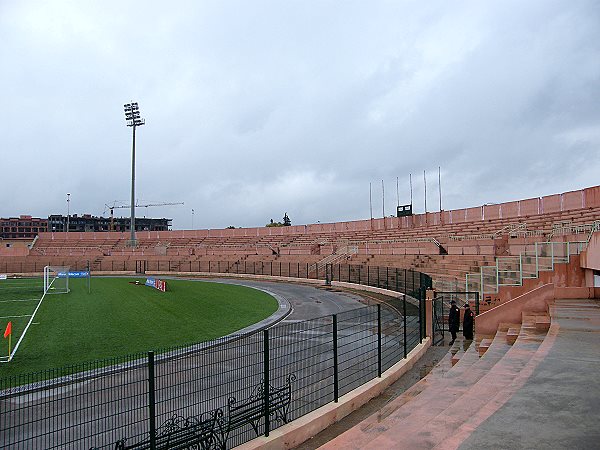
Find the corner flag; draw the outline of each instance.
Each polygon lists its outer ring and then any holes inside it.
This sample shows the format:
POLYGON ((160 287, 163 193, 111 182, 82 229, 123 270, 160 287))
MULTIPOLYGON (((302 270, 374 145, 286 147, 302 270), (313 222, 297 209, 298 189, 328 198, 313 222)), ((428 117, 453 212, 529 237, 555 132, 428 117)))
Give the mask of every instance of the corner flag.
POLYGON ((8 353, 10 359, 11 350, 11 346, 12 328, 12 323, 13 322, 9 321, 5 330, 4 334, 4 338, 8 337, 9 341, 8 348, 8 353))
POLYGON ((5 330, 4 334, 4 338, 5 338, 12 334, 12 323, 13 322, 9 321, 5 330))

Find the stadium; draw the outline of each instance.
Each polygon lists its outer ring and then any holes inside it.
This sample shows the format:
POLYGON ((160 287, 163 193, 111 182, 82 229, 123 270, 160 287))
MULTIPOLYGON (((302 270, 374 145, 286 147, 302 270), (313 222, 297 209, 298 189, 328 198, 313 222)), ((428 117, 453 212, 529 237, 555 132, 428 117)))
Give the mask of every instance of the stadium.
POLYGON ((597 350, 600 321, 600 185, 581 190, 478 207, 412 215, 399 211, 396 217, 301 226, 137 232, 135 247, 128 232, 42 232, 25 248, 3 248, 0 254, 2 320, 15 323, 8 336, 18 342, 0 364, 0 441, 5 448, 449 448, 492 448, 501 433, 507 446, 542 447, 557 436, 581 449, 597 441, 597 350), (374 414, 323 442, 314 437, 385 391, 432 349, 445 346, 443 356, 428 374, 374 414), (447 318, 451 300, 476 312, 474 341, 458 338, 450 347, 447 318), (204 290, 213 284, 227 289, 221 294, 204 290), (230 328, 214 327, 213 334, 202 334, 220 321, 230 328), (527 433, 543 421, 544 433, 527 433), (164 342, 154 337, 172 330, 164 342), (132 328, 136 317, 145 327, 132 328), (560 398, 548 398, 549 393, 560 392, 560 398), (558 401, 562 414, 553 414, 558 401))
POLYGON ((0 2, 0 84, 3 88, 1 149, 0 267, 0 448, 14 450, 230 450, 363 450, 600 449, 600 183, 600 9, 596 0, 426 1, 161 1, 43 2, 0 2))

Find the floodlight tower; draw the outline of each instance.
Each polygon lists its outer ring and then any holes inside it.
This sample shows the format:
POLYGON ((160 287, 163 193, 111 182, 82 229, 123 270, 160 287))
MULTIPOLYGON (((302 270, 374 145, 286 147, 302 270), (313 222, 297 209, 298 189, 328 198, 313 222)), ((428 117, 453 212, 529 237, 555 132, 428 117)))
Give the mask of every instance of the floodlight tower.
POLYGON ((132 159, 131 193, 131 218, 130 225, 131 233, 130 244, 133 248, 136 244, 135 225, 135 137, 136 127, 145 124, 145 119, 141 118, 137 102, 133 102, 124 105, 124 108, 127 125, 133 128, 132 159))

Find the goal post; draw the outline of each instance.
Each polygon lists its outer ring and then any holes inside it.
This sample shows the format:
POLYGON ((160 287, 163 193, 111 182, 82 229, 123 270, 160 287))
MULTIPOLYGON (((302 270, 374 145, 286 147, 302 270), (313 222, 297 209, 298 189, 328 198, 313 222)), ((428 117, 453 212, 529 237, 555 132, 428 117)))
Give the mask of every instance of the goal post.
POLYGON ((69 267, 61 266, 44 266, 44 294, 63 294, 69 292, 69 267))

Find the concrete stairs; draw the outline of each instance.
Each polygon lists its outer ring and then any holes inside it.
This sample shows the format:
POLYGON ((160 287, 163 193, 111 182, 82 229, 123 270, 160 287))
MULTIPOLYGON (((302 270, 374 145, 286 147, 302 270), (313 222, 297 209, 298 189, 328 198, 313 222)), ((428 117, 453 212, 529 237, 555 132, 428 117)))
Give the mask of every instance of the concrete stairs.
POLYGON ((548 316, 524 313, 523 324, 502 324, 494 336, 480 339, 478 343, 457 340, 448 352, 450 356, 443 359, 430 374, 389 404, 378 413, 324 445, 322 449, 355 449, 370 448, 385 449, 400 448, 421 449, 444 448, 445 442, 452 437, 457 429, 467 427, 472 417, 486 413, 498 396, 507 396, 521 371, 536 354, 546 335, 547 329, 538 330, 538 322, 542 328, 549 322, 548 316))

